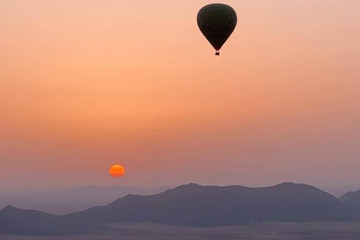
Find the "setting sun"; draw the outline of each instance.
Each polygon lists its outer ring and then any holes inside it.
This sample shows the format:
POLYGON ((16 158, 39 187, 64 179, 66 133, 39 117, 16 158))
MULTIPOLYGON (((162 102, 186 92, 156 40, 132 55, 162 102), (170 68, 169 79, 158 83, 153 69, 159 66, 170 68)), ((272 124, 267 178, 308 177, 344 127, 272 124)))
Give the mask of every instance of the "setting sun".
POLYGON ((124 166, 123 166, 119 164, 114 164, 116 165, 112 165, 109 169, 109 174, 114 177, 120 177, 124 175, 125 174, 125 170, 124 166))

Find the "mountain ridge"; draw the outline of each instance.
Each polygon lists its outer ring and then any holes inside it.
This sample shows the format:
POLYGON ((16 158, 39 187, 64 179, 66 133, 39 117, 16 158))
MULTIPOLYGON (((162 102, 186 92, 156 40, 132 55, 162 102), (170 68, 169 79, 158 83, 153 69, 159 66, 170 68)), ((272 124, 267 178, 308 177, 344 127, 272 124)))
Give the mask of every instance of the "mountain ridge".
POLYGON ((91 207, 99 205, 104 205, 110 203, 119 198, 125 196, 130 193, 134 194, 149 195, 158 193, 168 189, 168 187, 150 188, 143 188, 129 187, 117 185, 113 185, 105 187, 97 186, 89 186, 73 188, 65 190, 34 189, 16 190, 17 189, 9 190, 0 189, 0 208, 4 207, 10 204, 22 209, 32 209, 54 214, 62 215, 72 213, 81 210, 85 210, 91 207))
POLYGON ((169 225, 195 227, 227 226, 267 221, 302 222, 327 221, 349 221, 360 220, 360 212, 354 211, 352 206, 328 193, 310 185, 286 182, 272 186, 252 188, 239 185, 225 186, 215 186, 209 185, 205 186, 193 183, 183 185, 152 195, 141 195, 129 194, 106 205, 93 207, 85 210, 65 215, 54 215, 32 210, 23 210, 12 206, 8 206, 0 210, 0 234, 8 233, 10 227, 11 233, 33 233, 46 234, 50 232, 74 232, 78 231, 83 232, 92 231, 108 223, 129 222, 151 222, 169 225), (26 226, 26 221, 31 221, 35 228, 30 229, 26 226), (45 218, 45 226, 36 223, 43 223, 45 218), (10 217, 11 227, 7 223, 10 217), (10 211, 15 217, 11 216, 10 211))

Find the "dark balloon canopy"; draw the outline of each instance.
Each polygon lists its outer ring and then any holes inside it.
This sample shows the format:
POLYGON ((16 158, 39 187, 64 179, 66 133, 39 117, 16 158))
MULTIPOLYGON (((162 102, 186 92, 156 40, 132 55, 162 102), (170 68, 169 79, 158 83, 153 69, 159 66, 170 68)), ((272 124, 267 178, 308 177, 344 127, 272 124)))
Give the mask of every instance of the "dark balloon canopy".
POLYGON ((236 26, 237 22, 237 16, 235 10, 231 7, 225 4, 216 3, 207 5, 200 9, 197 16, 197 23, 201 31, 206 38, 215 49, 216 51, 216 55, 219 55, 219 51, 223 45, 230 36, 234 30, 236 26))

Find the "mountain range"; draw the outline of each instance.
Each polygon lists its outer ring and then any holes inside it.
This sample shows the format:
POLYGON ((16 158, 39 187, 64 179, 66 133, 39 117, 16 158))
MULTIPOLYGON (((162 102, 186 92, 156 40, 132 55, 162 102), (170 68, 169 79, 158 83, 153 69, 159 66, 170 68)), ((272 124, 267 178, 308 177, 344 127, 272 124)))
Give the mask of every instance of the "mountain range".
POLYGON ((169 225, 197 227, 203 227, 226 226, 268 221, 296 222, 333 221, 353 221, 360 220, 360 191, 346 194, 338 199, 331 195, 319 189, 309 185, 290 183, 284 183, 270 187, 252 188, 240 186, 203 186, 196 184, 188 184, 153 195, 136 195, 130 194, 104 206, 100 206, 66 215, 54 215, 32 210, 23 210, 10 206, 3 208, 0 212, 0 234, 59 234, 88 233, 107 230, 106 223, 133 222, 151 222, 169 225))
POLYGON ((129 194, 149 195, 159 193, 165 191, 167 187, 152 188, 148 189, 144 188, 138 188, 115 185, 110 187, 91 186, 74 188, 66 190, 29 189, 0 189, 0 208, 6 207, 8 205, 13 205, 19 208, 26 209, 32 209, 54 214, 58 214, 62 215, 81 210, 84 210, 94 206, 109 204, 116 199, 123 197, 129 194))

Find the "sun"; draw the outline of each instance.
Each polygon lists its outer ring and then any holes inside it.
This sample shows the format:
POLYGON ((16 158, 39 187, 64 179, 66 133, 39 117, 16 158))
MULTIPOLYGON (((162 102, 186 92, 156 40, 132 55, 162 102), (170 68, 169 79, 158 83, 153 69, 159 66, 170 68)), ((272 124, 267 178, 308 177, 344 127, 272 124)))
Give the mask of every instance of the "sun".
POLYGON ((116 164, 112 165, 109 169, 109 174, 114 177, 120 177, 124 175, 126 171, 124 167, 125 166, 123 166, 119 164, 116 164))

